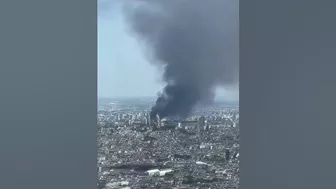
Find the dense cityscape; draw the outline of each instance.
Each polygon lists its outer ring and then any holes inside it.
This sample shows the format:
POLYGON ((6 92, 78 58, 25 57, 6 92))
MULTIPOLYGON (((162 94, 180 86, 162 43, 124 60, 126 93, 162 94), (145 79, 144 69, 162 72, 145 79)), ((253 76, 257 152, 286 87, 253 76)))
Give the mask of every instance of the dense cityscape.
POLYGON ((167 118, 161 118, 157 115, 154 119, 149 114, 150 109, 154 102, 148 99, 107 100, 103 99, 98 101, 98 123, 97 127, 98 135, 98 189, 139 189, 143 188, 166 189, 173 188, 210 189, 234 189, 239 188, 239 119, 238 104, 232 103, 217 102, 210 106, 197 107, 187 119, 167 118))

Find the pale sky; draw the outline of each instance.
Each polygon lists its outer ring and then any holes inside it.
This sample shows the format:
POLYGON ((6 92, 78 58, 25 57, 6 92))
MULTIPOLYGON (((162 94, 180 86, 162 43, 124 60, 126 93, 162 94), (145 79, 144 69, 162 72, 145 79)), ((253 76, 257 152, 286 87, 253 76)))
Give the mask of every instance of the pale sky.
MULTIPOLYGON (((135 38, 128 33, 127 26, 125 22, 121 11, 122 5, 118 0, 111 0, 108 7, 104 6, 99 9, 105 8, 98 14, 98 97, 152 97, 156 96, 157 92, 161 90, 165 83, 160 83, 160 70, 149 63, 143 53, 143 49, 138 44, 135 38)), ((230 100, 234 100, 238 99, 238 91, 230 91, 220 90, 217 95, 221 97, 230 100)))

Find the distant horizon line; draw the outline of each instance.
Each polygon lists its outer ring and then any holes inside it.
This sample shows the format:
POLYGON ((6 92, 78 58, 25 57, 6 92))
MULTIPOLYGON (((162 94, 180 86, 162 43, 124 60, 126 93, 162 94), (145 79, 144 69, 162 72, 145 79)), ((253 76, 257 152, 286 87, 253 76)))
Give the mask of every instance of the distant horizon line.
MULTIPOLYGON (((157 98, 158 97, 150 96, 138 96, 130 97, 132 96, 120 97, 100 97, 98 96, 97 98, 98 100, 101 99, 115 100, 126 99, 151 99, 156 100, 157 98)), ((225 99, 225 97, 218 97, 213 100, 218 101, 236 102, 239 102, 239 98, 238 100, 229 99, 225 99)))

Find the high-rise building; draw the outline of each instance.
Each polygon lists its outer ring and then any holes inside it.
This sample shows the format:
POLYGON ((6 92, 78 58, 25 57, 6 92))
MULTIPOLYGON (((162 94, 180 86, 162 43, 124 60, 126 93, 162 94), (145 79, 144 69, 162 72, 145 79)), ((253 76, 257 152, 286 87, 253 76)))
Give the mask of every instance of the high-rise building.
POLYGON ((149 113, 147 116, 148 125, 151 125, 151 118, 149 113))
POLYGON ((145 116, 143 119, 143 124, 148 125, 148 120, 145 116))
POLYGON ((117 119, 119 122, 122 118, 122 115, 120 114, 121 113, 117 114, 117 119))
POLYGON ((199 128, 197 128, 201 131, 203 131, 205 128, 205 117, 203 116, 201 116, 198 121, 199 123, 198 124, 199 128))
POLYGON ((157 121, 157 126, 161 126, 161 122, 159 114, 156 115, 157 121))

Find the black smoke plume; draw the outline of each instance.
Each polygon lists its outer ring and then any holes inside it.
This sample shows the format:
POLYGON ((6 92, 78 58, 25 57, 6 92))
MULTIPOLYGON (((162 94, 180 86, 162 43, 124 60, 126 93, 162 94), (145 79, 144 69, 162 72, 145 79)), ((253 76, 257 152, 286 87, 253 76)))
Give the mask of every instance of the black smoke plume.
POLYGON ((157 113, 161 117, 173 116, 186 117, 197 103, 211 101, 214 96, 214 90, 218 87, 223 87, 227 88, 236 87, 238 83, 238 72, 239 68, 238 59, 238 46, 239 42, 238 31, 238 0, 142 0, 140 4, 125 11, 127 20, 133 32, 138 39, 146 44, 149 49, 151 54, 150 58, 151 62, 164 68, 163 80, 165 81, 166 85, 161 93, 152 109, 151 114, 153 118, 157 113))

